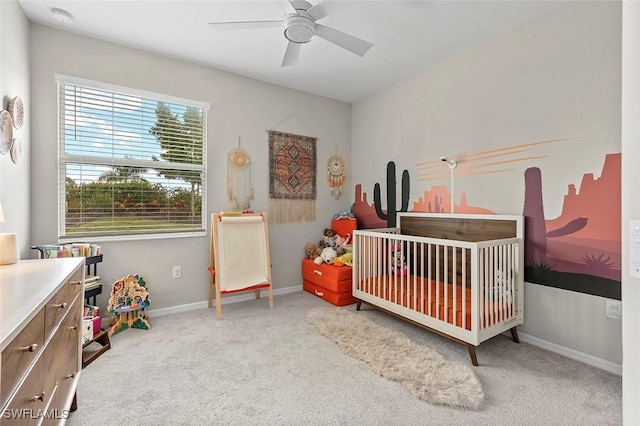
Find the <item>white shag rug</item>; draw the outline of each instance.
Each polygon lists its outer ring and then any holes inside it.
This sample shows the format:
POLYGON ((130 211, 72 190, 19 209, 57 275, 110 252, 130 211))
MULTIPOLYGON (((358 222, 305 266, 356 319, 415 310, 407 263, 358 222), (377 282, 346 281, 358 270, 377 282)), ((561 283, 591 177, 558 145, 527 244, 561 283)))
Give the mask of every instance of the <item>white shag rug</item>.
POLYGON ((335 342, 345 354, 365 362, 377 373, 383 377, 400 382, 417 398, 430 403, 466 408, 479 409, 484 399, 484 395, 480 382, 469 366, 456 362, 447 361, 438 353, 429 348, 414 342, 401 333, 392 331, 371 321, 364 316, 341 308, 323 307, 311 309, 306 319, 316 327, 319 332, 335 342))

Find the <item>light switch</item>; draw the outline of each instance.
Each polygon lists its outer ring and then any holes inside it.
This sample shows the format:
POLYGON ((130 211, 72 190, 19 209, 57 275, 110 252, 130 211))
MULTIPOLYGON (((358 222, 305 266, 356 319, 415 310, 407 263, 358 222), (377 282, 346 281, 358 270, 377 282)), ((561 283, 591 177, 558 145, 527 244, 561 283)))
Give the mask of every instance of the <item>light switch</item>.
POLYGON ((640 220, 630 220, 629 223, 629 245, 630 271, 630 275, 634 277, 640 278, 640 220))

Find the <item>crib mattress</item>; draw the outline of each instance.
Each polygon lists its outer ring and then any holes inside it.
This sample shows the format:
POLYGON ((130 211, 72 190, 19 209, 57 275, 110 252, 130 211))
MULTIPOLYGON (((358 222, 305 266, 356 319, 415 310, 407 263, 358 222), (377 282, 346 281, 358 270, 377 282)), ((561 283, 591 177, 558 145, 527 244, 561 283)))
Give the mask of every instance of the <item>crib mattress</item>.
POLYGON ((359 288, 363 291, 391 302, 458 326, 471 330, 471 289, 465 289, 463 297, 463 289, 459 286, 455 286, 432 280, 426 280, 420 277, 409 276, 402 279, 392 275, 384 277, 377 277, 368 281, 372 283, 367 292, 367 281, 362 281, 359 288), (429 286, 431 290, 431 297, 429 300, 429 286), (424 298, 421 305, 421 294, 424 298), (463 316, 466 317, 463 322, 463 316))

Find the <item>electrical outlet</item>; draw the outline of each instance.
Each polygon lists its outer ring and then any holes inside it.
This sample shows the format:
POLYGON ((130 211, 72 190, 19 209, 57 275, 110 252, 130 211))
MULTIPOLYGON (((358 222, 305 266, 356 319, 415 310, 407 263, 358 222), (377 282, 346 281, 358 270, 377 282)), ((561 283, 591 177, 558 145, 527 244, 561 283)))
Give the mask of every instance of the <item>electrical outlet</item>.
POLYGON ((622 306, 621 301, 613 300, 606 300, 606 317, 618 320, 622 320, 622 306))
POLYGON ((173 266, 172 271, 172 278, 180 278, 181 276, 181 266, 173 266))

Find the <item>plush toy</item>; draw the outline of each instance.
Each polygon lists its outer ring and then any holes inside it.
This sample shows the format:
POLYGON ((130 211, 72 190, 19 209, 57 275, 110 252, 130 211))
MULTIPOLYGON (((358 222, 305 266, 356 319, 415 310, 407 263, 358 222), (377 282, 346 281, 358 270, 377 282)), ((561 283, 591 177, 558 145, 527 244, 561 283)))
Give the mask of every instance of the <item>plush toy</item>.
POLYGON ((391 247, 392 257, 392 267, 395 273, 399 275, 407 275, 407 266, 404 255, 402 252, 402 243, 397 243, 391 247))
POLYGON ((322 251, 322 249, 318 247, 314 244, 312 243, 308 243, 305 247, 305 259, 315 260, 317 257, 321 255, 322 251))
POLYGON ((337 257, 337 253, 334 249, 330 247, 325 247, 322 251, 321 255, 314 260, 314 263, 318 264, 322 264, 323 262, 329 264, 333 264, 336 257, 337 257))
POLYGON ((336 240, 335 238, 336 246, 338 247, 342 247, 346 249, 346 245, 348 245, 350 239, 350 235, 348 233, 345 238, 339 235, 336 235, 336 240))
POLYGON ((336 235, 334 230, 330 228, 325 228, 323 235, 318 245, 322 248, 330 247, 334 248, 336 245, 336 239, 337 235, 336 235))
POLYGON ((352 266, 353 254, 352 252, 346 252, 346 253, 342 255, 335 258, 334 265, 337 266, 352 266))

